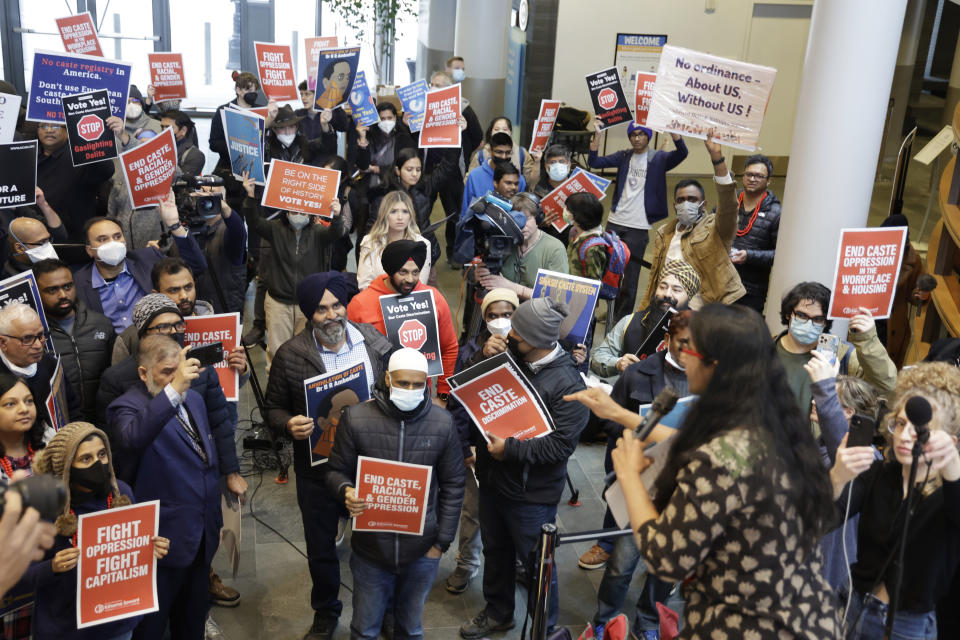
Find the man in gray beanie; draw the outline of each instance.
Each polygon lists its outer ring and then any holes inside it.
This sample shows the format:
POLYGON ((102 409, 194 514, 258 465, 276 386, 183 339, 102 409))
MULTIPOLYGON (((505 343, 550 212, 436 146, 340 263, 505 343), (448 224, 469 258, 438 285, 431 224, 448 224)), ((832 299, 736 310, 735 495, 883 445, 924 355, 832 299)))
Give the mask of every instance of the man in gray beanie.
MULTIPOLYGON (((476 432, 477 455, 476 470, 479 483, 479 519, 484 553, 483 592, 486 604, 483 610, 460 628, 460 636, 468 639, 479 638, 514 627, 515 558, 528 559, 536 544, 542 524, 554 522, 564 485, 567 460, 575 449, 581 432, 587 424, 589 412, 585 407, 573 407, 561 399, 565 395, 585 388, 574 361, 558 342, 560 327, 568 313, 567 305, 551 298, 534 298, 520 304, 512 315, 507 348, 542 399, 554 424, 554 430, 545 436, 521 441, 514 438, 502 439, 488 433, 489 444, 476 432)), ((547 618, 548 627, 553 628, 558 623, 558 587, 554 568, 547 618)), ((531 589, 528 610, 534 606, 536 591, 531 589)), ((526 566, 528 575, 535 575, 533 566, 526 566)))

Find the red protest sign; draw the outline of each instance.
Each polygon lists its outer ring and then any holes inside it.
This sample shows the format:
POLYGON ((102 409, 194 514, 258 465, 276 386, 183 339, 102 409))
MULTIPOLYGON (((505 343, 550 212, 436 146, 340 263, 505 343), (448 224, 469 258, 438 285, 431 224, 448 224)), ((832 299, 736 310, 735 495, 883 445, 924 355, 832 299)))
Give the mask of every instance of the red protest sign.
POLYGON ((461 98, 460 83, 448 87, 427 92, 424 120, 419 139, 420 148, 437 147, 461 147, 461 132, 459 122, 461 111, 461 98))
POLYGON ((455 387, 450 391, 464 407, 485 439, 489 442, 488 432, 504 439, 512 437, 521 440, 525 440, 546 435, 552 431, 549 421, 527 387, 508 365, 504 364, 461 385, 455 387))
POLYGON ((542 99, 539 114, 534 126, 533 139, 529 149, 530 153, 541 153, 545 150, 556 121, 561 102, 558 100, 552 100, 542 99))
POLYGON ((217 374, 225 396, 228 401, 235 401, 239 399, 239 373, 234 369, 229 367, 226 359, 230 352, 238 347, 238 341, 240 333, 240 318, 239 313, 226 313, 202 316, 189 316, 184 318, 186 325, 186 331, 184 341, 184 346, 197 346, 220 342, 223 346, 224 360, 213 366, 217 374))
POLYGON ((254 42, 257 65, 261 85, 268 100, 281 102, 299 99, 293 68, 291 49, 289 45, 283 45, 261 42, 254 42))
POLYGON ((77 548, 81 551, 77 567, 77 629, 83 628, 157 611, 158 607, 153 537, 157 535, 159 516, 159 500, 82 514, 78 519, 77 548))
POLYGON ((422 535, 426 514, 433 467, 359 456, 357 468, 356 495, 366 502, 366 510, 354 519, 353 531, 389 532, 412 535, 422 535))
POLYGON ((148 53, 148 64, 150 71, 151 83, 155 91, 154 100, 158 101, 182 99, 186 98, 186 89, 183 65, 182 54, 178 53, 148 53))
POLYGON ((646 122, 652 99, 656 80, 656 74, 638 72, 636 75, 635 98, 635 116, 634 120, 642 126, 646 126, 646 122))
POLYGON ((339 45, 337 36, 329 36, 327 37, 311 37, 305 38, 305 51, 307 52, 308 64, 308 76, 307 81, 309 91, 315 91, 317 80, 317 73, 319 61, 319 54, 320 50, 330 48, 337 48, 339 45))
POLYGON ((261 203, 265 207, 332 218, 331 205, 338 192, 340 172, 335 170, 278 160, 272 160, 270 166, 261 203))
MULTIPOLYGON (((587 172, 577 172, 563 182, 541 200, 541 206, 545 215, 562 214, 567 197, 575 193, 582 192, 593 193, 598 199, 603 199, 603 193, 589 178, 587 172)), ((562 231, 569 226, 560 216, 551 223, 558 231, 562 231)))
POLYGON ((137 147, 120 155, 128 192, 133 208, 154 206, 165 199, 170 191, 177 164, 177 150, 172 126, 160 134, 137 147))
POLYGON ((96 27, 89 12, 84 12, 76 15, 55 19, 65 49, 68 53, 89 55, 103 57, 103 52, 98 37, 96 27))
POLYGON ((837 261, 828 315, 829 319, 853 317, 858 314, 860 306, 868 309, 875 319, 889 318, 901 264, 907 232, 907 227, 891 227, 889 228, 849 229, 841 230, 837 261))

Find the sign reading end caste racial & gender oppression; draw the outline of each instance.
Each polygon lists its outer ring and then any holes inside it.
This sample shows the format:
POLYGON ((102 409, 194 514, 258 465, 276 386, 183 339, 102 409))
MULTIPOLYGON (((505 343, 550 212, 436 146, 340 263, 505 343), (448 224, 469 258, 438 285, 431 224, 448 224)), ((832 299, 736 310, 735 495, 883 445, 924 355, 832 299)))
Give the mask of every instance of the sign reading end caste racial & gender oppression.
POLYGON ((240 313, 228 313, 185 317, 186 331, 184 338, 184 346, 198 346, 222 342, 224 358, 221 362, 212 365, 217 374, 223 393, 228 401, 239 401, 239 373, 228 365, 227 356, 239 346, 240 324, 240 313))
POLYGON ((424 119, 419 139, 419 147, 424 148, 437 147, 444 148, 461 147, 461 131, 459 123, 461 112, 461 86, 457 84, 452 86, 427 92, 424 119))
POLYGON ((429 466, 359 456, 357 467, 356 496, 366 502, 366 508, 363 513, 355 518, 352 527, 354 531, 388 532, 412 535, 423 535, 433 469, 429 466))
POLYGON ((841 229, 837 261, 828 314, 828 318, 849 318, 858 314, 861 307, 868 309, 875 319, 889 318, 891 312, 907 234, 907 227, 889 227, 864 229, 841 229))
POLYGON ((271 162, 261 203, 265 207, 331 218, 332 214, 331 205, 338 192, 340 171, 273 159, 271 162))
POLYGON ((177 166, 177 149, 172 127, 168 127, 164 132, 125 153, 121 154, 121 162, 129 196, 134 209, 157 205, 167 197, 170 191, 177 166))
POLYGON ((77 566, 77 628, 79 629, 157 611, 158 606, 153 536, 157 535, 159 520, 159 501, 153 501, 115 508, 80 515, 78 520, 77 547, 81 552, 77 566))

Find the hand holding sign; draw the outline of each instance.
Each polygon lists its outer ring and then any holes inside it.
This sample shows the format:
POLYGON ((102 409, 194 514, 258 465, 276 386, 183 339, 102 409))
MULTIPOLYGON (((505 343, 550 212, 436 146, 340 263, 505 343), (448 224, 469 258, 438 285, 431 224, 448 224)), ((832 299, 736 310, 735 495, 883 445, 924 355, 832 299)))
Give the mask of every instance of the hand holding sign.
POLYGON ((287 430, 293 439, 298 440, 305 440, 313 433, 314 427, 313 419, 303 415, 292 416, 287 422, 286 425, 287 430))
POLYGON ((496 460, 501 461, 504 459, 505 445, 505 439, 503 439, 491 432, 486 432, 486 436, 489 441, 487 447, 489 454, 496 460))
POLYGON ((366 510, 366 504, 362 498, 357 497, 355 487, 347 487, 345 490, 345 505, 349 513, 350 517, 358 517, 366 510))

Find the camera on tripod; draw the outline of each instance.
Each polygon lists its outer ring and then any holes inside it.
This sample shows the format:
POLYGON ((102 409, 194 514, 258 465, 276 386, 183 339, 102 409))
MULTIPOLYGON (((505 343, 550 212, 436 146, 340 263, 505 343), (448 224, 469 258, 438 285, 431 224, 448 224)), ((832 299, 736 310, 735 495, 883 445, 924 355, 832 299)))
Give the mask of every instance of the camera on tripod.
POLYGON ((182 175, 172 186, 182 222, 189 227, 198 227, 203 225, 209 217, 219 215, 222 211, 222 196, 218 194, 195 195, 193 192, 205 186, 223 186, 223 179, 215 175, 202 175, 198 176, 182 175))
POLYGON ((489 192, 473 201, 458 223, 453 255, 454 261, 466 264, 472 262, 475 257, 480 257, 488 270, 493 274, 499 274, 504 260, 523 240, 522 229, 526 222, 526 217, 522 212, 513 210, 511 203, 489 192))

